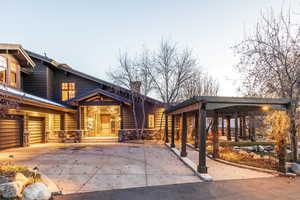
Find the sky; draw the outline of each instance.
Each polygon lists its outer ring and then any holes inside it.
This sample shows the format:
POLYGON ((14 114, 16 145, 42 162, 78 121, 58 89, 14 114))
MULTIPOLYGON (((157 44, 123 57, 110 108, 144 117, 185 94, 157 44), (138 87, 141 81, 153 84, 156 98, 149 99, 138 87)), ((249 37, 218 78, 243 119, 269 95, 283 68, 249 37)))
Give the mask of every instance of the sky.
POLYGON ((245 33, 252 31, 259 17, 262 10, 272 8, 278 12, 283 5, 291 8, 293 14, 299 18, 300 8, 300 0, 177 0, 106 0, 53 0, 49 1, 27 0, 0 0, 1 19, 0 38, 0 43, 14 43, 21 44, 24 48, 43 55, 45 51, 46 55, 62 63, 66 63, 73 68, 105 80, 109 80, 107 72, 118 65, 118 57, 121 52, 126 52, 134 57, 144 46, 150 49, 157 49, 162 38, 176 42, 179 48, 191 48, 199 63, 199 67, 217 79, 220 84, 220 96, 238 96, 237 88, 241 82, 241 77, 235 69, 238 58, 231 47, 243 40, 245 33))

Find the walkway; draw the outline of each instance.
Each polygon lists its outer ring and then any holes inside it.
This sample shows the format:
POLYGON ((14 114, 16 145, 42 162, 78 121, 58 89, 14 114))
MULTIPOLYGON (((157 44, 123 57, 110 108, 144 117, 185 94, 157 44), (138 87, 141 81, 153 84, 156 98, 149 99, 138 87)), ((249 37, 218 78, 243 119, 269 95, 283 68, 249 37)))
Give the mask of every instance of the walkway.
POLYGON ((93 144, 48 144, 36 145, 26 148, 18 148, 0 151, 0 161, 7 161, 10 155, 14 156, 13 162, 25 165, 31 168, 37 166, 41 172, 45 174, 58 185, 64 194, 119 189, 183 183, 200 182, 200 179, 188 168, 171 152, 164 146, 159 145, 127 144, 116 144, 107 145, 93 144))
MULTIPOLYGON (((250 170, 233 166, 221 163, 213 160, 207 157, 206 161, 207 161, 208 172, 212 177, 214 181, 223 180, 245 179, 255 178, 274 177, 274 175, 266 173, 254 171, 255 170, 250 170)), ((198 155, 199 157, 198 151, 196 151, 190 147, 187 147, 188 154, 188 158, 194 162, 194 163, 198 164, 198 155)))

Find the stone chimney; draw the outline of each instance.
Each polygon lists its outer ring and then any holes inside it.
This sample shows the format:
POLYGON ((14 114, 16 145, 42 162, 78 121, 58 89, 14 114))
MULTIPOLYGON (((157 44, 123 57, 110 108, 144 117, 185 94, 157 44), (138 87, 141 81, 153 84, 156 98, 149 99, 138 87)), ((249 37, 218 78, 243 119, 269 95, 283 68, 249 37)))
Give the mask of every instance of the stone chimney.
POLYGON ((130 83, 130 87, 132 91, 136 93, 140 93, 141 91, 141 81, 134 81, 130 83))

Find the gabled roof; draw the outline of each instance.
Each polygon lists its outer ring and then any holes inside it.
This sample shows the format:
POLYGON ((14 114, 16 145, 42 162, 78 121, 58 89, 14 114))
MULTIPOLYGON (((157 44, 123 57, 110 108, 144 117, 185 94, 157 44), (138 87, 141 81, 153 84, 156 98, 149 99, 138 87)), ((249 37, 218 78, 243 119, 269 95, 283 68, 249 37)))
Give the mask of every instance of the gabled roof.
POLYGON ((0 53, 8 53, 13 55, 18 58, 21 62, 22 64, 29 65, 33 67, 35 67, 35 63, 34 62, 27 53, 22 47, 21 45, 17 44, 7 44, 1 43, 0 46, 0 53))
POLYGON ((265 98, 243 97, 230 97, 210 96, 197 96, 195 97, 187 100, 174 106, 169 107, 165 112, 167 114, 186 107, 199 103, 205 103, 206 105, 206 110, 218 110, 236 107, 234 108, 245 107, 261 107, 265 105, 268 105, 274 109, 286 109, 290 102, 290 100, 289 99, 279 98, 265 98))
POLYGON ((65 103, 69 104, 73 104, 71 103, 82 101, 96 95, 103 95, 107 97, 111 98, 119 102, 123 102, 123 103, 131 105, 132 101, 128 99, 115 94, 98 88, 87 92, 79 96, 69 100, 65 103))
POLYGON ((17 98, 21 100, 20 102, 28 103, 29 104, 40 107, 48 107, 52 108, 56 110, 61 110, 74 112, 77 111, 70 106, 60 104, 40 97, 23 92, 6 86, 1 84, 0 85, 0 91, 9 96, 17 98))
MULTIPOLYGON (((60 63, 52 59, 38 54, 30 51, 26 50, 28 54, 29 55, 34 58, 41 60, 48 63, 52 65, 58 69, 84 78, 107 86, 113 88, 117 91, 121 91, 125 93, 131 94, 131 92, 130 90, 114 84, 103 80, 84 73, 76 70, 72 68, 68 65, 64 64, 60 64, 60 63)), ((147 96, 141 95, 146 98, 146 100, 152 103, 161 105, 163 104, 162 102, 147 96)))

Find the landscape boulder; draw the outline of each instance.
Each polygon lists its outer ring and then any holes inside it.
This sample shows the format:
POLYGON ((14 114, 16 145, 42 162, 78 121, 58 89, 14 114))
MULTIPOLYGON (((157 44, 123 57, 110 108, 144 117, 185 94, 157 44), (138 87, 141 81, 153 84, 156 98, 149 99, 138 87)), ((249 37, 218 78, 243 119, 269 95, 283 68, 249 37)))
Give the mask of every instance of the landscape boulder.
POLYGON ((26 200, 49 200, 51 197, 51 193, 48 188, 44 183, 39 182, 30 185, 25 188, 23 192, 23 199, 26 200))
POLYGON ((7 182, 9 183, 4 183, 0 185, 0 196, 4 197, 2 198, 8 198, 6 199, 20 197, 21 195, 21 183, 17 182, 7 182))

